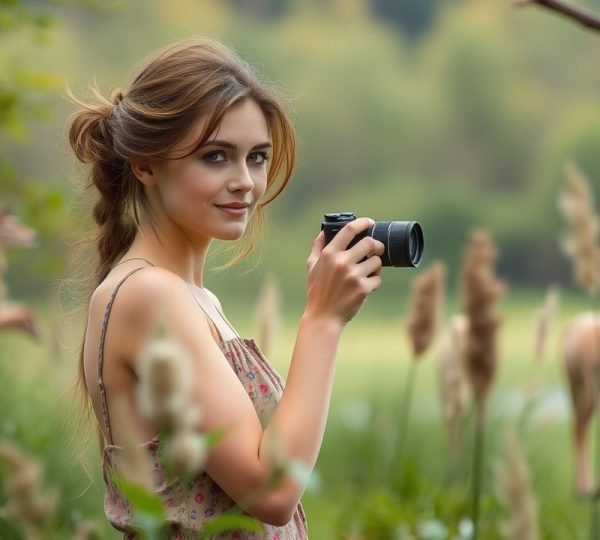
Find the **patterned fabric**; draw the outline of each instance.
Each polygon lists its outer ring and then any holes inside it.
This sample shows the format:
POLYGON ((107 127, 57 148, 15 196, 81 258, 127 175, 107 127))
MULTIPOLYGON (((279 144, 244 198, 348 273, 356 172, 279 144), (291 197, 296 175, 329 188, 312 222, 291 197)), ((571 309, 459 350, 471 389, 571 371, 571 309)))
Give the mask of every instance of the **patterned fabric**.
MULTIPOLYGON (((153 465, 153 479, 155 491, 163 501, 168 520, 172 525, 168 540, 180 540, 197 537, 197 533, 204 523, 235 506, 234 502, 205 472, 188 482, 182 482, 166 476, 159 459, 159 441, 157 437, 141 445, 150 453, 153 465)), ((264 357, 253 340, 237 338, 220 341, 220 347, 226 360, 235 372, 253 402, 262 425, 266 425, 283 392, 283 381, 264 357)), ((120 447, 109 443, 103 451, 103 475, 106 489, 104 507, 107 518, 116 529, 124 532, 124 540, 134 540, 136 535, 131 525, 132 513, 127 501, 114 484, 110 472, 119 467, 120 447)), ((302 506, 299 504, 290 522, 282 528, 264 524, 262 533, 239 531, 212 537, 216 539, 263 540, 303 540, 308 538, 306 521, 302 506)), ((102 377, 101 370, 103 360, 103 337, 102 335, 99 360, 99 381, 102 377)), ((102 392, 105 425, 109 426, 104 392, 102 392)), ((120 284, 134 272, 130 272, 115 289, 109 303, 110 307, 120 284)), ((108 321, 109 308, 103 323, 103 335, 108 321)))

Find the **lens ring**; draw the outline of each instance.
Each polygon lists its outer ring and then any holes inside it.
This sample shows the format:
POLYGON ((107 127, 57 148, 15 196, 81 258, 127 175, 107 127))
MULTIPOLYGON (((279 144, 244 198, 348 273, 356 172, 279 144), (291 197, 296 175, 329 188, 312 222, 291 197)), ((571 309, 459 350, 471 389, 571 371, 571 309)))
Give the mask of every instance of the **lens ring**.
POLYGON ((394 267, 417 267, 420 262, 423 249, 423 238, 421 228, 417 221, 395 221, 390 224, 391 233, 389 237, 390 259, 394 267))
POLYGON ((408 237, 408 249, 410 260, 414 261, 417 254, 418 248, 418 243, 417 232, 413 226, 410 230, 408 237))

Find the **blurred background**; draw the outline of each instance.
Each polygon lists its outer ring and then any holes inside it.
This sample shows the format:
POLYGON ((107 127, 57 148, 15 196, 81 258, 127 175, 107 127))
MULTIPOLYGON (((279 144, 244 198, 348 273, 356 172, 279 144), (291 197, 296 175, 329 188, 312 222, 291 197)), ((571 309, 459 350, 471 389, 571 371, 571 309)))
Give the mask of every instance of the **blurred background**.
MULTIPOLYGON (((73 374, 83 318, 63 316, 73 312, 81 298, 71 294, 90 260, 74 255, 73 245, 94 229, 89 214, 94 194, 83 190, 86 172, 74 162, 66 140, 66 127, 72 107, 66 98, 66 86, 82 98, 95 82, 104 93, 126 88, 138 65, 155 50, 181 38, 206 35, 226 41, 286 94, 299 135, 299 166, 290 187, 271 206, 265 243, 251 260, 224 272, 206 272, 207 285, 217 294, 233 322, 250 334, 253 330, 252 312, 260 285, 268 274, 276 278, 282 300, 284 326, 273 356, 285 374, 295 323, 303 308, 306 258, 325 212, 350 211, 376 219, 417 220, 423 225, 426 245, 422 268, 437 260, 446 264, 447 315, 458 309, 455 291, 464 245, 472 228, 487 228, 500 252, 497 271, 511 288, 505 308, 507 327, 516 331, 504 351, 518 365, 528 361, 530 314, 550 284, 560 287, 564 301, 561 321, 588 304, 572 281, 569 263, 559 249, 561 221, 556 202, 567 162, 574 161, 589 180, 597 197, 600 178, 600 38, 536 7, 518 9, 508 0, 217 0, 45 1, 6 0, 0 3, 0 201, 40 234, 36 249, 11 249, 6 277, 11 297, 35 306, 42 315, 42 344, 30 345, 20 336, 0 336, 0 384, 6 389, 0 431, 36 454, 49 447, 49 475, 67 491, 61 531, 83 514, 102 520, 98 485, 77 499, 73 490, 87 486, 85 477, 75 469, 61 470, 60 441, 54 441, 63 413, 30 412, 52 399, 52 390, 36 377, 41 365, 52 365, 62 402, 73 374)), ((367 482, 357 470, 362 459, 377 460, 367 448, 375 435, 358 437, 355 423, 345 427, 343 418, 374 414, 370 408, 380 389, 370 369, 376 359, 393 366, 386 396, 394 402, 406 355, 402 323, 415 270, 384 269, 384 282, 351 326, 345 352, 348 358, 334 401, 333 418, 320 461, 326 491, 306 497, 313 538, 336 538, 344 481, 367 482), (327 476, 341 461, 337 448, 344 445, 349 466, 327 476)), ((558 529, 554 519, 570 524, 561 532, 546 532, 544 538, 578 538, 577 524, 587 519, 571 499, 566 401, 561 390, 558 401, 561 454, 546 458, 565 464, 545 488, 551 495, 541 511, 547 531, 558 529)), ((415 429, 434 437, 430 448, 443 445, 427 428, 435 409, 435 376, 425 376, 415 410, 425 415, 415 429)), ((419 500, 406 522, 435 514, 435 502, 419 500)), ((561 370, 552 359, 545 366, 550 386, 559 384, 561 370)), ((506 368, 504 381, 517 386, 520 371, 506 368)), ((579 0, 578 5, 600 12, 600 0, 579 0)), ((434 450, 427 460, 425 470, 437 470, 434 450)), ((17 537, 7 524, 1 538, 17 537)), ((216 253, 214 264, 227 260, 225 255, 216 253)), ((532 436, 532 449, 541 440, 532 436)), ((386 426, 385 411, 378 421, 386 426)))
MULTIPOLYGON (((84 185, 83 171, 75 168, 64 137, 71 106, 65 98, 65 84, 81 97, 94 82, 106 93, 126 86, 136 67, 155 50, 175 40, 196 35, 210 35, 226 41, 285 92, 291 103, 300 141, 299 167, 290 188, 272 205, 268 238, 259 265, 277 275, 288 298, 301 301, 304 283, 304 262, 324 212, 346 210, 378 219, 418 219, 423 225, 427 242, 424 263, 439 258, 448 262, 451 283, 468 229, 483 226, 491 230, 501 249, 500 271, 516 286, 539 288, 550 282, 567 282, 568 267, 557 246, 558 215, 555 200, 565 163, 572 159, 591 180, 600 177, 599 108, 600 71, 595 66, 600 44, 597 38, 566 21, 536 9, 517 9, 508 1, 263 0, 181 1, 172 4, 158 1, 75 3, 20 2, 24 20, 4 20, 2 32, 2 164, 0 180, 2 198, 44 236, 38 250, 15 252, 8 277, 15 295, 38 295, 63 276, 73 234, 89 227, 84 199, 73 190, 84 185)), ((226 277, 222 293, 246 297, 253 290, 226 277)), ((387 272, 388 282, 405 282, 411 272, 387 272)), ((600 2, 587 0, 591 9, 600 2)))

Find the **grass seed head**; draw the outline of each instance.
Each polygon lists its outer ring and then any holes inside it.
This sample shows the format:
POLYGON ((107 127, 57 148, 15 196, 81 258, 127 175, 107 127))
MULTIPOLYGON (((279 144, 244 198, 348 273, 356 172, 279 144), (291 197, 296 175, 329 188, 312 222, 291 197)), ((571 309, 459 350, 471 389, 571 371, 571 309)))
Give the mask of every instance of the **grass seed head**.
POLYGON ((53 516, 58 502, 58 491, 43 489, 42 485, 42 473, 40 464, 27 457, 16 447, 6 442, 0 441, 0 460, 6 464, 5 487, 7 498, 5 513, 18 522, 25 530, 26 538, 35 540, 44 538, 44 532, 53 516))
POLYGON ((532 490, 528 466, 516 433, 511 431, 506 437, 504 458, 498 466, 496 472, 496 488, 498 496, 506 509, 506 517, 501 527, 503 537, 507 540, 517 539, 522 540, 539 540, 537 502, 532 490))
POLYGON ((534 358, 539 361, 543 358, 547 343, 550 334, 553 321, 555 317, 559 299, 559 293, 557 287, 549 287, 546 293, 543 305, 539 309, 536 313, 535 320, 535 325, 534 358))
POLYGON ((566 228, 560 240, 563 251, 572 262, 576 282, 584 288, 591 297, 596 297, 600 283, 600 249, 598 245, 598 235, 600 231, 600 222, 595 212, 593 197, 588 181, 581 173, 574 164, 570 163, 565 167, 565 187, 558 197, 558 208, 566 224, 566 228))
POLYGON ((141 352, 139 363, 138 403, 143 414, 163 428, 175 425, 179 417, 184 414, 190 397, 192 379, 191 374, 191 359, 185 350, 176 342, 165 337, 160 337, 150 341, 141 352))
POLYGON ((451 446, 456 446, 458 442, 456 438, 459 422, 466 412, 468 404, 468 384, 465 371, 464 360, 468 330, 468 320, 462 315, 456 315, 451 318, 449 326, 441 341, 439 352, 439 385, 441 397, 443 419, 451 446))
POLYGON ((495 310, 495 306, 505 291, 505 284, 495 277, 494 268, 497 257, 497 250, 488 232, 478 230, 471 233, 470 243, 464 253, 461 271, 461 288, 463 308, 468 321, 468 332, 464 359, 467 374, 474 394, 480 404, 481 415, 496 373, 497 363, 496 333, 501 321, 495 310))
POLYGON ((413 283, 412 290, 411 305, 408 318, 407 329, 412 346, 413 358, 418 359, 424 354, 431 344, 437 332, 443 303, 445 268, 442 263, 438 262, 433 264, 430 268, 417 277, 413 283))
POLYGON ((184 478, 189 478, 199 473, 202 469, 204 465, 207 453, 206 439, 200 433, 189 430, 184 430, 175 433, 170 436, 165 444, 165 457, 170 465, 176 473, 184 478))

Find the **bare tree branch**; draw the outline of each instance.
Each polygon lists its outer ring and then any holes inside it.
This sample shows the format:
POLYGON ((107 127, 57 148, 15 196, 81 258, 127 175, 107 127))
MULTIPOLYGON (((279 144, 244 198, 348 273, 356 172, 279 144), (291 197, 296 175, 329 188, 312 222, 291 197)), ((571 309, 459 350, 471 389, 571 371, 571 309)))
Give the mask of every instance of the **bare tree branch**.
POLYGON ((557 13, 578 23, 583 26, 596 32, 600 32, 600 16, 587 12, 578 7, 570 5, 561 0, 514 0, 514 4, 518 6, 538 5, 550 11, 557 13))

